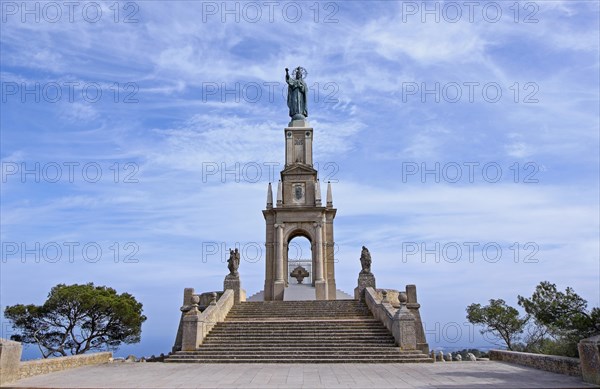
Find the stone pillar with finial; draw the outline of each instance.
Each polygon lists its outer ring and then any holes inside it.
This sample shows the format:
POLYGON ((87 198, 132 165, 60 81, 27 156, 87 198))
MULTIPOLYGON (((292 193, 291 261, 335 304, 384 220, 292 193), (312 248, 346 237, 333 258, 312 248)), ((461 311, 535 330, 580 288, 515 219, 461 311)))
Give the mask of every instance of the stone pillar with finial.
POLYGON ((185 313, 182 320, 182 338, 181 351, 195 351, 201 342, 203 329, 201 324, 203 324, 200 320, 199 302, 200 300, 198 295, 191 295, 191 304, 189 308, 185 313))
POLYGON ((405 292, 400 292, 398 298, 400 303, 400 307, 396 312, 393 319, 392 330, 393 335, 397 343, 401 350, 415 350, 417 345, 417 341, 415 321, 415 317, 406 306, 408 299, 405 292))

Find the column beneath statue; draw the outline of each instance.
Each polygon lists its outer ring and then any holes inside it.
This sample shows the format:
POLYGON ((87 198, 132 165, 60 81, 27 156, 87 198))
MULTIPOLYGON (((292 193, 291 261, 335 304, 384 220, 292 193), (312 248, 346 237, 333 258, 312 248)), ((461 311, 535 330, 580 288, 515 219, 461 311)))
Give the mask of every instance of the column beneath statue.
POLYGON ((275 281, 273 287, 273 300, 283 300, 285 288, 284 272, 283 265, 283 248, 284 244, 283 239, 283 234, 284 224, 275 224, 274 226, 276 230, 276 242, 275 265, 275 281))
POLYGON ((323 230, 322 223, 318 222, 319 223, 314 223, 315 231, 316 259, 315 263, 316 267, 316 271, 315 290, 317 300, 327 300, 327 284, 323 276, 324 272, 323 247, 323 230))

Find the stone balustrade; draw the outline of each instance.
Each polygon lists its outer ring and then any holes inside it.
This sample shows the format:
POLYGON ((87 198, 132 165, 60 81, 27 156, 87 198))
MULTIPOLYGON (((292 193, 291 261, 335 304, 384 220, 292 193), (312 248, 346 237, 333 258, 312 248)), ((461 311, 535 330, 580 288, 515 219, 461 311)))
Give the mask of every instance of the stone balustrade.
POLYGON ((367 286, 364 290, 365 302, 375 317, 385 325, 385 326, 393 335, 397 345, 403 350, 417 350, 417 339, 415 317, 406 306, 406 295, 402 294, 402 300, 399 309, 394 308, 387 298, 387 292, 383 292, 383 296, 380 300, 374 288, 367 286))
POLYGON ((197 301, 184 315, 182 321, 182 351, 194 351, 202 344, 204 339, 213 327, 219 322, 224 321, 227 315, 235 302, 235 292, 228 288, 218 300, 214 301, 202 312, 198 311, 197 301))

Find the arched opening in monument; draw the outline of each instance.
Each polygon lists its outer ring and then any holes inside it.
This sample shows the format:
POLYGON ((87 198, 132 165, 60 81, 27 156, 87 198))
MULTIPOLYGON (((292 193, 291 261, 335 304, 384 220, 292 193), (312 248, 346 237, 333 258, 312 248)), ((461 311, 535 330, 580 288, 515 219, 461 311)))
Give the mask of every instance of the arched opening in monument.
POLYGON ((286 286, 293 285, 305 285, 314 286, 314 256, 311 242, 307 237, 302 234, 297 234, 289 239, 287 246, 287 251, 285 259, 287 274, 287 278, 286 286))

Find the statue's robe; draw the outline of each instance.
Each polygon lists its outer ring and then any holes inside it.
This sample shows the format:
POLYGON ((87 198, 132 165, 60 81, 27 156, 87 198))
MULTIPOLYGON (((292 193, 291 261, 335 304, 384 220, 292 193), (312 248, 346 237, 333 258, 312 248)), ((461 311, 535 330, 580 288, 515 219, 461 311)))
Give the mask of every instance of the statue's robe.
POLYGON ((288 87, 287 104, 289 108, 289 116, 292 117, 297 114, 301 114, 305 117, 309 116, 308 115, 307 108, 307 90, 308 88, 305 82, 301 79, 295 79, 291 77, 286 80, 288 87))

